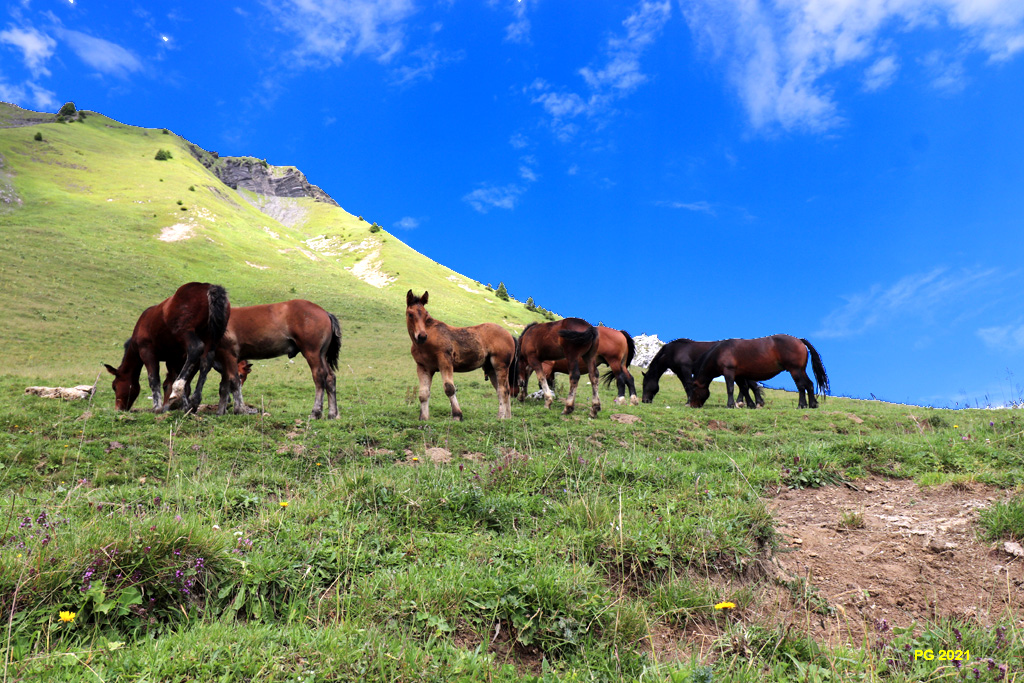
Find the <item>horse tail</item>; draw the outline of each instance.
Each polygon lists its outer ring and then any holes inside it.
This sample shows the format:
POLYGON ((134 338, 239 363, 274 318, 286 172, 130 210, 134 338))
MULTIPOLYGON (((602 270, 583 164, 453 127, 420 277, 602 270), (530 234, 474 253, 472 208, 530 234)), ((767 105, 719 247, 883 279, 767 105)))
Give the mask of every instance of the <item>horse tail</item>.
POLYGON ((328 312, 328 316, 331 322, 332 334, 330 342, 327 351, 327 360, 332 370, 337 371, 342 341, 342 332, 340 323, 335 315, 328 312))
POLYGON ((590 328, 582 331, 566 330, 559 330, 558 335, 567 341, 571 343, 583 345, 588 343, 592 344, 598 337, 598 330, 591 325, 590 328))
POLYGON ((222 285, 210 285, 207 293, 209 306, 208 321, 210 335, 215 344, 222 338, 226 330, 230 314, 230 305, 227 292, 222 285))
POLYGON ((811 358, 813 371, 818 388, 818 393, 824 398, 830 391, 829 380, 826 371, 819 354, 809 341, 801 338, 800 340, 807 348, 811 358))
POLYGON ((629 333, 624 330, 619 330, 625 337, 627 345, 627 355, 625 363, 625 367, 627 368, 631 365, 636 353, 636 348, 634 340, 629 333))
POLYGON ((508 368, 508 380, 510 391, 518 380, 518 366, 520 362, 521 345, 523 337, 533 324, 532 322, 523 332, 522 334, 515 338, 514 350, 508 368))

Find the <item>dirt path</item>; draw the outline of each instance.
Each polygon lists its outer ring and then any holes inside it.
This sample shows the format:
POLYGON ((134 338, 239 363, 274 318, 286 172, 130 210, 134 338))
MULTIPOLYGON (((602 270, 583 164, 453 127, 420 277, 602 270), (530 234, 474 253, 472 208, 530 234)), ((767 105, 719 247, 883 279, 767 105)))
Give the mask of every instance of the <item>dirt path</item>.
POLYGON ((909 626, 911 622, 953 616, 967 618, 987 626, 1011 610, 1017 620, 1024 618, 1024 559, 1005 552, 1003 544, 978 541, 978 510, 1010 496, 1006 491, 979 485, 919 488, 913 481, 876 478, 855 483, 858 490, 842 486, 781 492, 770 504, 783 539, 774 563, 779 579, 791 581, 789 589, 779 586, 777 608, 784 613, 794 594, 811 596, 810 605, 822 607, 813 619, 828 638, 859 636, 866 625, 883 618, 893 625, 909 626), (854 513, 862 516, 863 528, 840 530, 840 517, 854 513), (829 618, 827 605, 835 608, 835 614, 829 618))

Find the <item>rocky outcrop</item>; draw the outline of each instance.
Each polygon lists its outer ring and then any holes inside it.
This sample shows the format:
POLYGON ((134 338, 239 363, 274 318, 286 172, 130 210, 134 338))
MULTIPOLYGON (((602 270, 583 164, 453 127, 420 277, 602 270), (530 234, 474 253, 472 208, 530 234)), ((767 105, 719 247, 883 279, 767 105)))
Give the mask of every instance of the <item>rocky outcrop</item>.
POLYGON ((320 202, 340 206, 327 193, 317 186, 309 183, 305 175, 295 167, 269 165, 265 160, 246 157, 220 157, 215 153, 210 153, 190 144, 190 152, 223 182, 233 189, 245 189, 260 195, 272 197, 299 198, 308 197, 320 202))
POLYGON ((641 335, 633 337, 636 348, 636 354, 632 362, 632 366, 647 368, 656 354, 664 344, 656 335, 641 335))

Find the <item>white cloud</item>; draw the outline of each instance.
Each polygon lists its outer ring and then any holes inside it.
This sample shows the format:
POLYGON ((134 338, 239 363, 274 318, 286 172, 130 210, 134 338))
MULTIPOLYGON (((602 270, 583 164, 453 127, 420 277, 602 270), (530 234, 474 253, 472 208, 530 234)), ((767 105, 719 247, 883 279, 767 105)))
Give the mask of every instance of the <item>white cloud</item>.
POLYGON ((415 219, 416 218, 406 216, 394 223, 394 227, 405 230, 411 230, 417 228, 420 224, 419 220, 415 219))
POLYGON ((713 206, 708 201, 698 201, 696 202, 659 202, 659 205, 671 208, 680 209, 707 214, 711 216, 717 216, 713 206))
POLYGON ((523 191, 523 187, 513 184, 501 187, 485 185, 463 196, 463 200, 470 204, 475 210, 481 213, 486 213, 492 208, 513 209, 523 191))
POLYGON ((432 45, 412 51, 411 55, 416 63, 412 65, 402 65, 393 70, 394 81, 395 85, 408 85, 421 80, 432 80, 434 74, 441 66, 464 59, 465 53, 461 51, 455 52, 447 52, 436 49, 432 45))
POLYGON ((549 116, 551 126, 558 138, 565 141, 573 137, 579 130, 579 125, 570 120, 581 116, 592 117, 606 113, 616 100, 627 96, 648 79, 640 69, 641 55, 657 38, 670 16, 671 6, 669 1, 654 2, 643 0, 623 22, 624 34, 610 37, 603 51, 600 66, 580 68, 579 72, 589 90, 586 96, 555 87, 540 79, 536 80, 526 91, 532 93, 532 102, 541 105, 549 116))
POLYGON ((34 77, 49 76, 50 72, 45 67, 45 63, 52 55, 57 44, 55 40, 33 28, 11 28, 0 33, 0 43, 11 45, 22 51, 23 61, 34 77))
POLYGON ((941 313, 959 305, 959 301, 998 278, 1004 277, 995 269, 950 271, 942 266, 929 272, 909 275, 887 287, 877 284, 871 286, 868 291, 844 297, 846 304, 829 313, 823 320, 821 328, 814 335, 829 338, 849 337, 860 334, 877 325, 900 318, 912 317, 930 319, 941 313))
POLYGON ((886 88, 894 82, 899 68, 898 60, 893 55, 888 55, 877 60, 869 67, 865 71, 863 81, 863 86, 866 91, 871 92, 878 91, 886 88))
POLYGON ((525 1, 520 0, 512 5, 512 9, 514 16, 513 22, 506 26, 506 30, 505 41, 515 43, 529 43, 530 39, 530 31, 531 25, 527 13, 529 0, 525 1))
POLYGON ((339 64, 350 55, 370 54, 385 64, 403 48, 405 39, 405 22, 416 12, 412 0, 285 0, 281 2, 264 2, 265 6, 276 16, 285 31, 294 35, 300 41, 294 52, 301 62, 310 65, 339 64))
POLYGON ((983 328, 977 330, 976 334, 987 346, 1001 350, 1020 351, 1024 351, 1024 324, 1018 325, 1008 325, 983 328))
POLYGON ((939 50, 932 50, 920 61, 928 72, 933 86, 937 90, 951 94, 958 93, 964 89, 967 79, 963 62, 958 58, 953 58, 939 50))
POLYGON ((20 85, 9 85, 0 78, 0 101, 10 102, 26 108, 38 111, 56 111, 60 104, 56 97, 56 93, 31 82, 27 82, 20 85))
POLYGON ((76 31, 61 28, 58 32, 58 37, 65 41, 82 61, 102 73, 126 78, 130 73, 143 70, 143 64, 132 52, 112 42, 76 31))
MULTIPOLYGON (((725 65, 728 77, 737 91, 754 129, 769 130, 775 128, 820 131, 836 126, 842 120, 827 81, 828 74, 853 62, 874 60, 866 72, 865 89, 870 90, 887 86, 895 76, 896 61, 886 62, 887 55, 880 55, 883 32, 939 29, 945 27, 964 33, 969 49, 987 52, 991 61, 1003 61, 1024 50, 1024 3, 1016 0, 817 0, 679 0, 688 24, 706 49, 725 65)), ((936 86, 948 90, 962 86, 962 62, 943 59, 947 69, 932 78, 936 86)))
POLYGON ((538 178, 538 177, 534 170, 527 165, 523 164, 524 165, 520 165, 519 170, 520 177, 529 182, 535 182, 538 178))

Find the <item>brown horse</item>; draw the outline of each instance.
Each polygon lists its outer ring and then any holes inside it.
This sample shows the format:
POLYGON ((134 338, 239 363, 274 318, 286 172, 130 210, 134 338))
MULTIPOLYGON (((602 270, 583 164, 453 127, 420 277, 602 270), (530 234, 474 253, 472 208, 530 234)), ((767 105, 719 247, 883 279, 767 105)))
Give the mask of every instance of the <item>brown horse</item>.
POLYGON ((570 390, 565 403, 563 414, 570 414, 574 409, 576 389, 581 373, 581 363, 586 367, 591 383, 593 394, 590 416, 595 418, 601 407, 598 391, 598 377, 596 367, 599 334, 597 328, 581 318, 566 318, 558 321, 546 323, 530 323, 516 341, 516 352, 511 377, 521 385, 518 389, 524 391, 528 368, 537 374, 545 399, 545 407, 549 409, 555 397, 549 386, 543 367, 543 361, 566 359, 570 380, 570 390))
POLYGON ((830 389, 827 375, 818 352, 807 340, 784 334, 755 339, 732 339, 719 342, 699 358, 694 373, 693 390, 690 400, 690 407, 701 407, 709 396, 709 383, 715 377, 724 375, 727 387, 728 407, 735 407, 733 400, 733 384, 737 377, 756 382, 770 379, 787 370, 794 379, 799 392, 799 408, 818 407, 813 384, 806 372, 807 359, 810 355, 815 379, 823 399, 830 389))
POLYGON ((322 418, 324 393, 328 398, 328 419, 338 418, 335 371, 338 365, 342 334, 340 324, 336 317, 319 306, 306 300, 292 300, 278 303, 233 308, 227 329, 216 349, 217 362, 226 370, 222 376, 218 414, 226 413, 229 396, 234 396, 234 413, 250 412, 242 401, 241 390, 242 381, 238 370, 240 361, 266 359, 287 355, 292 358, 301 353, 310 367, 315 385, 315 397, 310 419, 322 418))
POLYGON ((466 327, 451 327, 431 317, 424 307, 428 301, 428 291, 418 298, 410 289, 407 294, 406 324, 412 342, 411 355, 416 363, 419 382, 420 420, 429 419, 429 396, 433 375, 440 370, 444 386, 444 390, 450 401, 453 419, 462 421, 463 414, 457 400, 453 372, 468 372, 481 368, 496 390, 498 397, 498 419, 511 418, 511 403, 509 395, 509 370, 515 355, 515 341, 510 333, 499 325, 488 323, 466 327))
MULTIPOLYGON (((635 343, 627 331, 598 326, 598 352, 596 365, 606 364, 610 369, 602 375, 602 383, 608 387, 614 379, 617 385, 617 396, 614 402, 619 405, 626 402, 625 392, 629 389, 631 405, 639 405, 634 380, 628 369, 635 355, 635 343)), ((557 360, 542 361, 542 369, 549 385, 553 387, 553 373, 570 374, 568 359, 557 360)), ((519 367, 519 381, 513 384, 513 396, 518 395, 521 402, 526 398, 526 389, 532 369, 525 363, 519 367), (518 390, 521 383, 522 391, 518 390)))
MULTIPOLYGON (((682 384, 689 404, 693 389, 693 366, 703 354, 716 345, 719 341, 696 341, 681 337, 662 346, 650 362, 642 380, 642 403, 652 403, 660 388, 660 379, 666 371, 671 370, 679 379, 682 384)), ((764 405, 760 387, 756 382, 737 377, 736 382, 739 392, 740 401, 750 408, 764 405), (754 399, 750 398, 749 389, 754 391, 754 399)))
POLYGON ((226 290, 222 286, 193 282, 181 286, 173 295, 159 304, 147 308, 140 316, 130 338, 125 342, 123 359, 117 369, 105 363, 106 369, 115 377, 112 384, 115 395, 115 405, 118 410, 130 410, 140 392, 139 380, 142 368, 146 368, 155 411, 163 412, 185 398, 184 391, 198 370, 200 374, 195 395, 186 401, 186 409, 194 409, 201 399, 202 384, 213 361, 211 351, 223 336, 231 313, 231 309, 226 290), (171 361, 181 367, 171 386, 171 392, 167 403, 162 403, 159 363, 171 361))

